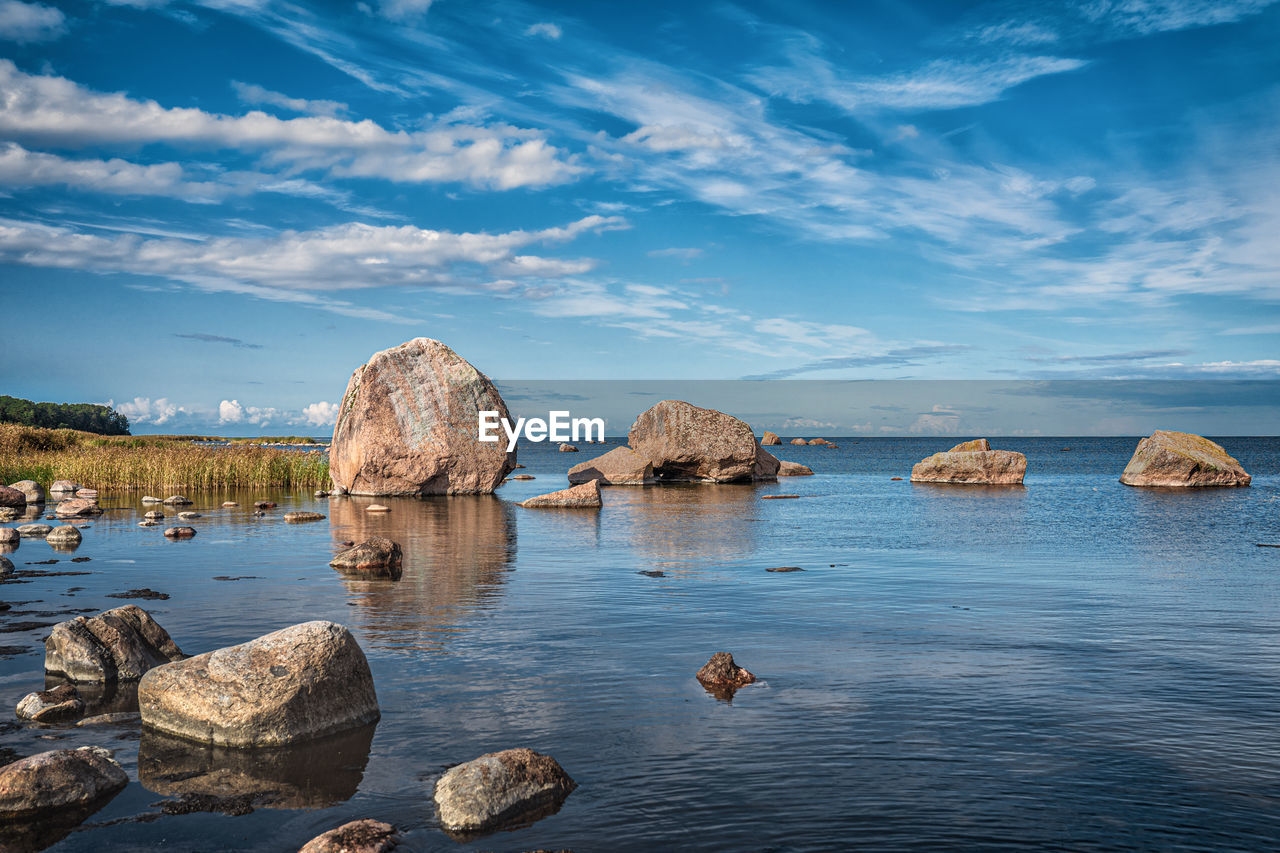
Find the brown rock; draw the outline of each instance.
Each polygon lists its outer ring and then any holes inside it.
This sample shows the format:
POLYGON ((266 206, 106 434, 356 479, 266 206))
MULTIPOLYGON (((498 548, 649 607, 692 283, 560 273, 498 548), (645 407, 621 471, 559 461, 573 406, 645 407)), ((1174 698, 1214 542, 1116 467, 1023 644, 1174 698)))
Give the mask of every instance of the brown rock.
POLYGON ((988 439, 983 438, 981 439, 976 439, 960 443, 953 447, 949 452, 965 452, 988 451, 992 449, 988 439))
POLYGON ((789 443, 795 446, 803 446, 809 444, 806 440, 802 438, 793 438, 789 443))
POLYGON ((800 496, 796 494, 770 494, 768 495, 762 495, 760 499, 767 499, 771 500, 782 499, 798 499, 800 496))
POLYGON ((353 821, 315 837, 300 849, 298 853, 385 853, 395 848, 397 832, 392 825, 369 819, 353 821))
POLYGON ((52 530, 52 526, 41 523, 29 523, 18 526, 16 529, 22 538, 45 538, 52 530))
POLYGON ((18 530, 14 528, 0 528, 0 544, 11 544, 16 543, 20 540, 21 536, 18 530))
POLYGON ((57 518, 70 518, 96 516, 102 514, 103 510, 94 499, 75 498, 63 501, 57 504, 55 511, 57 518))
POLYGON ((353 373, 342 402, 330 450, 332 482, 355 495, 411 495, 492 493, 516 462, 507 456, 505 436, 499 428, 499 442, 479 442, 479 411, 496 411, 499 418, 510 418, 504 402, 490 380, 444 344, 428 338, 419 338, 377 354, 353 373))
POLYGON ((602 506, 599 480, 591 480, 585 483, 525 500, 520 505, 527 508, 588 508, 597 509, 602 506))
POLYGON ((284 513, 283 520, 287 523, 301 523, 323 520, 327 517, 319 512, 301 511, 293 511, 284 513))
POLYGON ((45 643, 45 670, 49 673, 61 675, 74 682, 90 683, 138 680, 150 669, 185 657, 164 629, 145 611, 135 605, 127 605, 90 617, 80 617, 55 625, 45 643))
POLYGON ((25 495, 21 491, 5 486, 0 486, 0 506, 9 507, 21 510, 25 508, 27 503, 25 495))
POLYGON ((1141 440, 1120 479, 1122 484, 1144 487, 1245 487, 1250 485, 1251 477, 1236 459, 1230 456, 1221 446, 1210 440, 1197 435, 1170 431, 1157 431, 1149 437, 1141 440))
POLYGON ((403 557, 401 546, 392 540, 381 537, 373 537, 335 556, 329 566, 341 571, 376 575, 385 575, 397 580, 401 576, 403 557))
POLYGON ((18 518, 18 516, 24 512, 12 507, 4 506, 0 506, 0 522, 12 521, 18 518))
POLYGON ((782 463, 770 453, 761 447, 757 447, 756 456, 756 461, 753 467, 752 481, 767 482, 776 480, 782 463))
POLYGON ((311 621, 277 631, 240 645, 221 649, 148 671, 139 684, 138 700, 144 726, 196 742, 235 747, 281 746, 320 738, 377 721, 379 714, 373 680, 364 654, 347 628, 331 622, 311 621))
POLYGON ((730 482, 760 479, 760 449, 751 427, 737 418, 714 410, 701 408, 682 401, 667 400, 654 405, 639 416, 629 431, 628 442, 633 450, 652 464, 655 475, 659 481, 730 482))
POLYGON ((371 513, 385 513, 390 512, 390 508, 384 505, 378 504, 371 504, 365 507, 365 511, 371 513))
POLYGON ((558 448, 559 452, 579 452, 579 449, 574 445, 565 443, 561 443, 558 448))
POLYGON ((760 444, 764 446, 770 446, 781 445, 781 439, 777 434, 770 431, 765 431, 761 439, 760 444))
POLYGON ((736 664, 731 653, 725 652, 717 652, 710 659, 698 672, 696 676, 699 681, 706 686, 735 688, 750 684, 756 680, 753 674, 736 664))
MULTIPOLYGON (((946 452, 936 453, 913 466, 910 479, 915 482, 972 485, 1020 485, 1023 481, 1026 469, 1026 459, 1023 454, 1009 451, 984 449, 970 450, 953 449, 946 452)), ((955 448, 970 447, 990 447, 985 438, 959 444, 955 448)))
POLYGON ((510 478, 511 479, 517 481, 528 481, 536 479, 533 475, 522 474, 520 475, 516 475, 510 478))
POLYGON ((232 501, 224 501, 221 506, 224 508, 231 508, 239 506, 238 502, 232 501))
POLYGON ((84 487, 76 490, 74 497, 96 501, 99 496, 98 490, 91 488, 84 487))
POLYGON ((116 793, 128 784, 128 776, 110 756, 109 751, 96 747, 84 747, 74 750, 57 750, 37 754, 0 768, 0 818, 7 820, 29 819, 85 807, 116 793))
POLYGON ((574 466, 568 472, 569 482, 575 484, 598 480, 601 485, 646 485, 656 482, 651 463, 626 446, 613 449, 600 456, 574 466))
POLYGON ((821 438, 817 438, 807 441, 808 445, 813 446, 822 446, 830 444, 827 440, 821 438))
POLYGON ((176 539, 189 539, 194 537, 197 532, 194 528, 187 526, 178 526, 165 529, 164 534, 165 538, 176 539))
POLYGON ((67 683, 48 690, 29 693, 17 704, 16 713, 19 718, 45 723, 57 722, 78 717, 84 713, 85 705, 74 686, 67 683))
POLYGON ((272 509, 277 507, 277 503, 272 501, 264 500, 261 500, 254 502, 253 506, 257 509, 272 509))
POLYGON ((779 469, 777 473, 777 477, 792 476, 812 476, 814 473, 812 469, 806 466, 793 462, 781 460, 779 469))
POLYGON ((442 826, 448 831, 456 833, 472 833, 483 832, 514 823, 526 823, 555 812, 577 785, 554 759, 526 748, 517 748, 489 754, 451 768, 437 782, 434 794, 442 826))

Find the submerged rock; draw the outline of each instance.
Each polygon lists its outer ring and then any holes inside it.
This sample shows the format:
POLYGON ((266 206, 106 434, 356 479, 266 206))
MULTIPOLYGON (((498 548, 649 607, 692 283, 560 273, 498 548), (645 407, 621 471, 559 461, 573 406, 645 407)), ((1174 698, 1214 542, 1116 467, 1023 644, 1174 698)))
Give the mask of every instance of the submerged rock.
POLYGON ((59 548, 73 548, 82 542, 83 534, 76 527, 69 525, 64 525, 53 529, 46 535, 46 540, 51 546, 59 548))
POLYGON ((1219 444, 1198 435, 1161 430, 1140 441, 1119 481, 1125 485, 1145 487, 1243 487, 1251 485, 1251 477, 1236 459, 1232 457, 1219 444))
POLYGON ((41 504, 46 502, 46 494, 44 489, 38 482, 31 480, 22 480, 9 485, 9 487, 23 493, 27 504, 41 504))
POLYGON ((791 476, 812 476, 814 473, 812 469, 801 464, 784 460, 780 460, 780 466, 777 475, 778 477, 791 476))
POLYGON ((599 480, 592 480, 587 482, 565 489, 524 500, 520 505, 527 508, 584 508, 597 509, 602 506, 599 480))
POLYGON ((63 721, 80 716, 84 713, 85 705, 74 686, 65 684, 47 690, 29 693, 20 700, 16 708, 16 714, 19 718, 46 723, 63 721))
POLYGON ((778 461, 771 456, 762 461, 760 447, 750 426, 737 418, 714 410, 701 408, 682 401, 665 400, 640 414, 628 433, 628 444, 638 454, 652 464, 655 475, 659 481, 728 482, 773 479, 778 461), (772 472, 767 471, 772 460, 772 472))
POLYGON ((949 451, 934 454, 913 466, 910 478, 912 482, 975 485, 1020 485, 1023 481, 1026 469, 1026 458, 1022 453, 999 450, 990 450, 986 439, 979 439, 958 444, 949 451))
POLYGON ((138 696, 143 723, 150 728, 201 743, 235 747, 270 747, 317 739, 374 722, 380 717, 372 676, 364 654, 346 627, 327 621, 311 621, 283 629, 243 644, 221 649, 149 671, 140 682, 138 696))
POLYGON ((45 643, 45 669, 47 673, 61 675, 74 682, 88 682, 137 681, 150 669, 185 657, 166 631, 144 610, 134 605, 127 605, 90 617, 80 617, 55 625, 45 643))
POLYGON ((696 675, 697 680, 706 686, 722 688, 736 688, 753 683, 756 679, 752 673, 736 664, 731 653, 725 652, 716 652, 696 675))
POLYGON ((27 504, 26 496, 19 490, 5 486, 0 486, 0 506, 9 507, 20 510, 25 508, 27 504))
POLYGON ((777 434, 770 431, 765 431, 762 436, 760 444, 764 446, 774 446, 782 444, 780 437, 777 434))
POLYGON ((287 523, 300 523, 324 520, 326 516, 318 512, 302 511, 293 511, 284 513, 283 520, 287 523))
POLYGON ((373 537, 337 555, 330 561, 330 566, 341 571, 373 575, 384 575, 397 580, 402 574, 403 553, 400 545, 392 540, 382 537, 373 537))
POLYGON ((630 448, 625 446, 615 448, 598 457, 573 466, 568 473, 569 482, 573 484, 585 483, 596 479, 602 485, 647 485, 656 482, 652 464, 630 448))
POLYGON ((480 411, 495 411, 498 418, 511 418, 499 393, 490 380, 443 343, 425 337, 377 353, 353 373, 342 401, 330 450, 331 477, 335 485, 357 495, 491 494, 516 462, 508 457, 505 439, 492 442, 479 442, 478 427, 480 411))
POLYGON ((315 837, 300 849, 298 853, 385 853, 396 847, 397 830, 390 824, 370 819, 362 819, 353 821, 315 837))
POLYGON ((95 499, 77 498, 63 501, 57 504, 55 511, 57 518, 63 518, 90 517, 102 514, 104 511, 95 499))
POLYGON ((272 509, 277 507, 277 503, 269 500, 261 500, 254 502, 253 506, 257 509, 272 509))
POLYGON ((31 819, 85 807, 116 793, 128 784, 127 774, 111 757, 107 750, 91 746, 72 750, 55 750, 34 755, 0 768, 0 818, 7 820, 31 819))
POLYGON ((451 768, 436 783, 434 795, 442 826, 448 831, 458 833, 478 833, 517 823, 526 823, 554 813, 577 785, 553 758, 526 748, 518 748, 488 754, 451 768))

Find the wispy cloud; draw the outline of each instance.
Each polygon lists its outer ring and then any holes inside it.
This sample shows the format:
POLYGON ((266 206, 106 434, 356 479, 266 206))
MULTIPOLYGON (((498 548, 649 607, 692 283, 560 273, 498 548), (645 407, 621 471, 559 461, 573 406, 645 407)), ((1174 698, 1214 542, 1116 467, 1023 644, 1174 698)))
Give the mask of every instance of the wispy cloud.
POLYGON ((208 343, 215 343, 228 344, 237 348, 256 349, 263 349, 262 345, 258 344, 248 343, 238 338, 217 335, 205 333, 176 333, 172 336, 179 338, 198 341, 208 343))
POLYGON ((266 105, 275 106, 292 112, 311 115, 334 117, 347 113, 349 109, 347 105, 339 102, 327 100, 313 100, 291 97, 281 93, 267 89, 259 85, 232 80, 231 84, 241 102, 251 105, 266 105))
POLYGON ((43 42, 53 40, 65 34, 67 30, 65 16, 59 9, 39 3, 26 3, 19 0, 0 0, 0 39, 21 43, 43 42))
POLYGON ((559 40, 562 36, 562 30, 560 26, 556 24, 548 22, 538 22, 527 27, 524 31, 525 36, 540 36, 552 40, 559 40))

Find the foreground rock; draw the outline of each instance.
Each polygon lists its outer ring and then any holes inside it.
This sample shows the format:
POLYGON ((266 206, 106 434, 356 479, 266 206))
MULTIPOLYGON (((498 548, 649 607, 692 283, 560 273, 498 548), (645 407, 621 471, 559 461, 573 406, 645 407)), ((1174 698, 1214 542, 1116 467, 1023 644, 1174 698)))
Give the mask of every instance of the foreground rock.
POLYGON ((244 644, 223 648, 149 671, 139 683, 138 700, 144 726, 200 743, 234 747, 270 747, 312 740, 369 724, 380 718, 372 676, 364 654, 346 627, 327 621, 311 621, 273 632, 244 644))
POLYGON ((1145 487, 1243 487, 1251 485, 1251 477, 1236 459, 1232 457, 1217 443, 1197 435, 1170 431, 1157 431, 1149 437, 1141 440, 1119 481, 1127 485, 1145 487))
POLYGON ((320 835, 310 841, 300 849, 298 853, 385 853, 395 848, 397 832, 392 825, 370 819, 363 819, 350 822, 320 835))
POLYGON ((762 436, 760 443, 764 446, 774 446, 782 444, 780 437, 777 434, 770 431, 765 431, 762 436))
POLYGON ((510 417, 502 398, 490 380, 443 343, 427 338, 419 338, 377 354, 353 373, 342 401, 330 450, 331 477, 335 485, 354 495, 415 495, 492 493, 515 463, 514 454, 509 460, 505 440, 480 443, 477 428, 480 411, 497 411, 499 419, 510 417))
POLYGON ((1026 469, 1026 457, 1021 453, 990 449, 986 438, 958 444, 949 451, 934 454, 914 466, 910 478, 912 482, 981 485, 1017 485, 1023 482, 1026 469))
POLYGON ((392 540, 382 537, 373 537, 335 556, 330 562, 330 566, 341 571, 379 576, 384 575, 397 580, 401 575, 403 559, 402 547, 392 540))
POLYGON ((58 503, 55 510, 56 517, 63 519, 101 515, 104 511, 95 499, 81 498, 74 498, 58 503))
POLYGON ((74 686, 70 685, 60 685, 51 689, 29 693, 20 700, 16 708, 16 715, 21 719, 27 719, 37 722, 47 723, 63 721, 81 716, 85 710, 85 705, 74 686))
POLYGON ((65 676, 69 681, 91 683, 139 680, 150 668, 185 659, 184 655, 165 630, 145 611, 135 605, 127 605, 90 617, 80 617, 55 625, 45 643, 45 672, 65 676))
POLYGON ((769 456, 773 463, 773 473, 768 473, 768 463, 761 464, 759 456, 762 451, 750 426, 743 421, 718 411, 698 407, 682 401, 667 400, 654 405, 639 416, 628 433, 628 445, 652 465, 658 481, 733 482, 769 479, 776 475, 776 460, 769 456))
POLYGON ((0 819, 17 820, 39 818, 65 810, 83 808, 118 792, 128 784, 128 776, 106 750, 96 747, 83 747, 79 749, 49 751, 29 757, 0 768, 0 819))
POLYGON ((70 525, 63 525, 51 530, 46 537, 48 544, 56 548, 73 548, 81 544, 84 535, 78 529, 70 525))
POLYGON ((287 523, 301 523, 324 520, 326 516, 318 512, 304 511, 293 511, 284 513, 283 520, 287 523))
POLYGON ((617 447, 600 456, 572 467, 568 473, 570 483, 577 484, 598 480, 601 485, 648 485, 656 482, 652 464, 646 459, 627 447, 617 447))
POLYGON ((25 508, 27 503, 25 495, 20 490, 5 486, 0 486, 0 507, 10 507, 21 510, 25 508))
POLYGON ((602 506, 599 480, 592 480, 563 490, 534 497, 523 501, 520 505, 527 508, 588 508, 597 509, 602 506))
POLYGON ((519 748, 488 754, 450 769, 437 782, 434 795, 442 825, 446 830, 457 833, 479 833, 514 823, 525 823, 554 813, 577 785, 554 759, 526 748, 519 748))
POLYGON ((754 675, 744 668, 737 665, 729 652, 719 652, 714 654, 706 664, 700 669, 696 675, 697 680, 707 687, 726 688, 735 689, 752 683, 756 680, 754 675))
POLYGON ((44 489, 38 482, 31 480, 23 480, 12 484, 8 487, 23 493, 27 504, 41 504, 46 502, 46 494, 44 489))
POLYGON ((784 460, 780 460, 780 466, 777 475, 778 477, 791 476, 812 476, 814 473, 812 469, 801 464, 784 460))

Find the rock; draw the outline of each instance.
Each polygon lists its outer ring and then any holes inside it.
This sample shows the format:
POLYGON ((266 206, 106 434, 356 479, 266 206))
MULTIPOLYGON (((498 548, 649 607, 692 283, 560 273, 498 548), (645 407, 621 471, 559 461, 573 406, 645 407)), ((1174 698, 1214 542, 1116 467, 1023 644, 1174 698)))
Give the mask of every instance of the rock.
POLYGON ((52 546, 57 547, 74 547, 79 545, 82 541, 82 533, 76 527, 69 525, 64 525, 53 529, 46 537, 46 541, 52 546))
POLYGON ((896 476, 889 479, 892 481, 901 481, 904 479, 901 477, 896 476))
POLYGON ((562 443, 558 447, 559 452, 579 452, 578 448, 572 444, 562 443))
POLYGON ((189 511, 178 512, 177 517, 184 520, 191 520, 203 517, 200 513, 189 511))
POLYGON ((779 460, 761 447, 757 447, 756 461, 753 467, 753 481, 760 482, 770 482, 776 480, 781 464, 779 460))
POLYGON ((378 504, 370 504, 365 509, 366 512, 379 513, 383 513, 390 512, 390 508, 384 505, 378 504))
POLYGON ((318 490, 314 493, 314 497, 321 498, 329 496, 329 492, 325 490, 318 490))
POLYGON ((141 499, 141 503, 146 504, 161 504, 165 502, 161 499, 153 496, 143 496, 141 499))
POLYGON ((255 509, 272 509, 278 507, 276 502, 265 500, 259 500, 254 503, 255 509))
POLYGON ((569 483, 576 484, 597 480, 601 485, 648 485, 656 482, 651 464, 628 447, 617 447, 600 456, 574 466, 568 472, 569 483))
POLYGON ((793 438, 789 443, 795 446, 803 446, 809 444, 806 440, 802 438, 793 438))
POLYGON ((823 446, 829 444, 827 440, 820 438, 816 438, 808 441, 808 445, 813 446, 823 446))
POLYGON ((592 480, 569 488, 538 496, 523 501, 520 505, 527 508, 588 508, 597 509, 602 506, 599 480, 592 480))
POLYGON ((393 580, 401 577, 403 556, 401 546, 392 540, 381 537, 373 537, 335 556, 329 565, 341 571, 365 573, 390 576, 393 580))
POLYGON ((25 495, 19 490, 5 486, 0 486, 0 506, 10 507, 20 510, 25 508, 27 503, 25 495))
POLYGON ((717 652, 710 659, 696 674, 697 680, 706 686, 736 688, 752 683, 756 680, 753 674, 736 664, 731 654, 727 652, 717 652))
POLYGON ((780 567, 767 568, 765 572, 774 573, 786 573, 801 572, 805 571, 803 568, 795 566, 784 566, 780 567))
POLYGON ((63 479, 54 481, 49 490, 52 493, 60 493, 75 492, 81 486, 73 481, 63 479))
POLYGON ((798 463, 782 460, 780 460, 780 467, 777 473, 777 477, 792 476, 812 476, 814 473, 812 469, 798 463))
POLYGON ((686 402, 667 400, 659 403, 639 415, 628 434, 629 447, 652 464, 655 476, 659 481, 730 482, 761 479, 758 469, 759 446, 750 425, 727 414, 694 406, 686 402))
POLYGON ((189 539, 194 537, 197 533, 196 529, 189 526, 177 526, 168 528, 164 532, 164 537, 172 539, 189 539))
POLYGON ((330 494, 338 496, 345 496, 349 494, 348 490, 342 486, 336 486, 331 490, 330 494))
POLYGON ((5 522, 17 519, 20 513, 19 510, 13 507, 0 506, 0 522, 5 522))
POLYGON ((77 717, 84 713, 85 706, 74 686, 65 684, 51 689, 27 694, 17 705, 16 713, 19 718, 45 723, 59 722, 77 717))
POLYGON ((966 452, 989 451, 992 449, 988 440, 984 438, 982 439, 976 439, 960 443, 953 447, 949 452, 966 452))
POLYGON ((782 444, 780 437, 777 434, 770 431, 765 431, 761 439, 760 444, 764 446, 774 446, 782 444))
POLYGON ((327 517, 319 512, 301 511, 293 511, 284 513, 283 520, 287 523, 301 523, 323 520, 327 517))
POLYGON ((16 529, 22 538, 44 538, 51 532, 52 528, 50 525, 41 523, 31 523, 20 525, 16 529))
POLYGON ((76 723, 76 728, 83 728, 104 725, 117 725, 128 726, 140 723, 140 714, 136 712, 113 712, 109 713, 99 714, 81 720, 76 723))
POLYGON ((74 493, 76 498, 96 501, 99 496, 97 489, 87 488, 80 488, 74 493))
POLYGON ((554 759, 526 748, 490 753, 451 768, 436 783, 434 795, 442 826, 450 832, 467 833, 483 832, 513 823, 523 823, 554 813, 577 785, 554 759))
POLYGON ((522 474, 520 475, 516 475, 510 478, 511 479, 517 481, 528 481, 536 479, 533 475, 522 474))
POLYGON ((41 485, 35 481, 31 480, 23 480, 12 484, 8 487, 23 493, 27 504, 43 504, 46 500, 46 495, 45 491, 41 485))
POLYGON ((480 411, 495 411, 499 419, 511 416, 492 382, 443 343, 427 338, 419 338, 377 354, 353 373, 341 405, 330 450, 332 482, 356 495, 415 495, 492 493, 515 463, 514 454, 509 458, 502 428, 497 428, 498 442, 479 442, 478 427, 480 411))
POLYGON ((1026 457, 1021 453, 1000 450, 978 449, 963 450, 959 448, 977 448, 990 447, 985 438, 961 443, 949 451, 932 455, 914 466, 910 478, 912 482, 981 485, 1017 485, 1022 484, 1026 468, 1026 457))
POLYGON ((159 510, 152 510, 144 513, 144 518, 151 520, 161 520, 165 518, 165 513, 159 510))
POLYGON ((196 742, 233 747, 281 746, 315 739, 372 723, 380 717, 372 676, 362 650, 346 627, 325 621, 311 621, 283 629, 243 644, 213 651, 149 671, 139 683, 138 699, 144 726, 196 742))
POLYGON ((1142 487, 1245 487, 1250 485, 1251 477, 1236 459, 1232 457, 1217 443, 1197 435, 1185 433, 1161 430, 1140 441, 1120 480, 1123 484, 1142 487))
POLYGON ((103 510, 99 505, 96 500, 83 498, 74 498, 57 503, 55 511, 57 518, 67 518, 88 517, 102 514, 103 510))
POLYGON ((315 837, 300 849, 298 853, 384 853, 393 849, 396 845, 397 832, 392 825, 370 819, 352 821, 315 837))
POLYGON ((6 557, 0 556, 0 577, 5 577, 12 574, 14 570, 14 564, 6 557))
POLYGON ((110 756, 109 751, 96 747, 83 747, 75 750, 55 750, 34 755, 0 768, 0 818, 11 820, 34 818, 69 809, 84 807, 116 793, 128 784, 128 775, 110 756))
POLYGON ((526 466, 522 464, 516 464, 513 469, 514 470, 520 469, 524 469, 528 466, 526 466))
POLYGON ((800 496, 796 494, 771 494, 769 495, 762 495, 760 499, 770 499, 774 500, 779 499, 798 499, 800 496))
POLYGON ((159 526, 159 522, 154 520, 146 520, 139 522, 137 526, 142 527, 150 527, 159 526))
POLYGON ((163 504, 172 505, 191 505, 193 502, 182 495, 173 495, 165 498, 162 502, 163 504))
POLYGON ((231 508, 239 506, 238 502, 232 501, 225 501, 220 505, 224 508, 231 508))
POLYGON ((21 536, 18 530, 14 528, 0 528, 0 544, 10 544, 18 542, 21 536))
POLYGON ((150 668, 185 659, 184 655, 165 630, 144 610, 134 605, 127 605, 90 617, 80 617, 55 625, 45 643, 45 672, 60 675, 74 682, 88 683, 138 681, 150 668))

